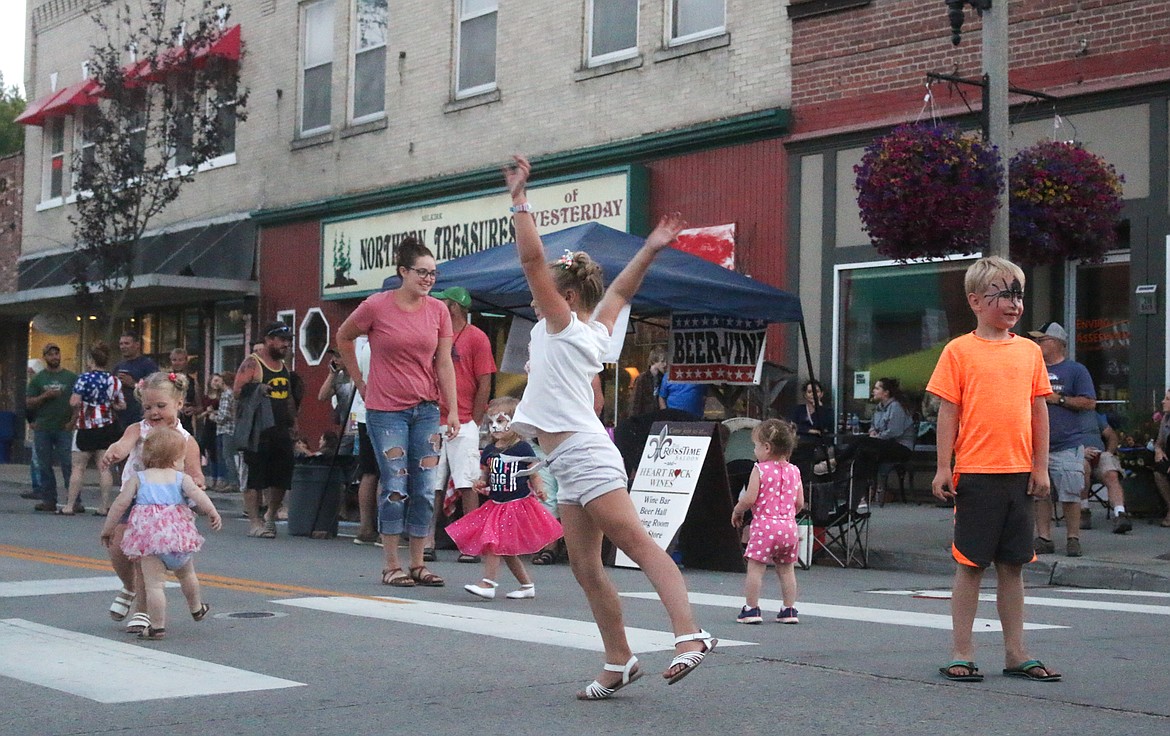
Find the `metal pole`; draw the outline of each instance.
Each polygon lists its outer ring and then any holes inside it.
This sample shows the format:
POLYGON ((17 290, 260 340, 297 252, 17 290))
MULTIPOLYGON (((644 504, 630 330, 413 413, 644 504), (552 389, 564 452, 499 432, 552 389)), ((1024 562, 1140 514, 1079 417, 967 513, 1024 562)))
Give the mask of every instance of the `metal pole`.
MULTIPOLYGON (((988 81, 986 100, 989 108, 985 111, 988 122, 989 141, 999 148, 1006 174, 1006 164, 1009 157, 1007 149, 1009 138, 1008 105, 1009 72, 1008 29, 1008 0, 993 0, 991 8, 982 13, 982 67, 988 81)), ((1007 258, 1009 251, 1009 218, 1007 181, 1001 188, 999 199, 1000 206, 994 217, 987 254, 1007 258)))

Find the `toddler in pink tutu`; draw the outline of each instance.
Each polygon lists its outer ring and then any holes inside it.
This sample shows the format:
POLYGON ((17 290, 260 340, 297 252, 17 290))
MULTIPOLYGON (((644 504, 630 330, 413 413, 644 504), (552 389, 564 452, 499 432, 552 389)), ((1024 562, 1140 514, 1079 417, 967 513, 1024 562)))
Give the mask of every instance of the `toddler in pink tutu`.
POLYGON ((144 468, 127 479, 111 508, 101 534, 103 545, 111 546, 118 521, 129 509, 129 517, 120 544, 122 552, 130 559, 139 562, 142 570, 149 622, 138 635, 141 639, 162 639, 166 633, 165 570, 173 571, 179 582, 194 621, 202 621, 210 607, 201 600, 200 588, 193 564, 193 554, 201 548, 204 540, 196 528, 189 501, 210 518, 212 528, 218 531, 222 526, 221 518, 207 494, 197 486, 192 478, 174 467, 183 461, 187 438, 177 430, 155 426, 142 443, 141 458, 144 468))
POLYGON ((763 622, 758 600, 764 574, 769 563, 774 563, 781 589, 784 606, 775 619, 779 623, 798 624, 796 607, 797 587, 794 565, 798 558, 798 532, 795 514, 803 507, 803 489, 799 470, 788 461, 796 444, 795 426, 788 422, 777 419, 767 419, 753 429, 754 454, 758 462, 753 469, 746 489, 733 510, 732 525, 741 528, 746 510, 752 509, 749 541, 744 555, 747 561, 747 575, 745 583, 745 603, 736 619, 741 624, 758 624, 763 622))
POLYGON ((465 585, 465 590, 478 597, 490 600, 495 598, 498 571, 501 557, 520 584, 520 588, 507 594, 508 599, 530 599, 535 597, 535 587, 519 555, 535 553, 562 536, 562 527, 537 499, 544 496, 535 467, 537 461, 532 447, 509 427, 518 400, 504 396, 490 402, 487 409, 492 441, 480 455, 485 477, 475 488, 488 496, 488 500, 472 512, 446 527, 447 532, 463 554, 483 556, 484 576, 478 583, 465 585))

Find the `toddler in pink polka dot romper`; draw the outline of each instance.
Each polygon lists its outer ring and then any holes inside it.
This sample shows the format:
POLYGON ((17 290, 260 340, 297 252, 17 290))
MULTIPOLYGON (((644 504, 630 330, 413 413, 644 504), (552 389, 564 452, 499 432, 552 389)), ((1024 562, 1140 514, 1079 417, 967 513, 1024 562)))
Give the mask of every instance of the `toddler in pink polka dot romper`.
POLYGON ((753 431, 754 454, 758 462, 752 471, 748 485, 733 511, 732 522, 736 528, 742 527, 745 511, 752 510, 749 540, 744 556, 747 561, 747 572, 745 584, 745 603, 737 618, 738 623, 757 624, 762 622, 759 597, 763 579, 768 563, 774 563, 782 594, 783 607, 775 619, 778 623, 795 624, 799 623, 795 607, 797 588, 794 566, 798 556, 798 531, 795 515, 803 506, 803 490, 799 469, 788 461, 796 443, 795 429, 791 423, 777 419, 769 419, 760 423, 753 431))

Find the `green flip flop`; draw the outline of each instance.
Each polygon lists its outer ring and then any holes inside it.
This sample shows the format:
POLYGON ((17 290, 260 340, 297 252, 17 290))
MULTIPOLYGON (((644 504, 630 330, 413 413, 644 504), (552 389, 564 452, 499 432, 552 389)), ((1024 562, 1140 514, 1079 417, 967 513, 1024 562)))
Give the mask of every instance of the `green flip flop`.
POLYGON ((1062 675, 1057 673, 1053 673, 1039 660, 1032 659, 1024 662, 1017 666, 1010 668, 1006 668, 1002 670, 1003 675, 1011 677, 1018 677, 1035 681, 1044 682, 1054 682, 1062 680, 1062 675), (1035 670, 1040 670, 1046 673, 1042 675, 1036 674, 1035 670))
POLYGON ((939 668, 939 672, 948 680, 958 682, 982 682, 984 678, 973 661, 957 660, 952 660, 948 665, 939 668), (959 675, 952 673, 950 669, 960 667, 966 669, 968 673, 959 675))

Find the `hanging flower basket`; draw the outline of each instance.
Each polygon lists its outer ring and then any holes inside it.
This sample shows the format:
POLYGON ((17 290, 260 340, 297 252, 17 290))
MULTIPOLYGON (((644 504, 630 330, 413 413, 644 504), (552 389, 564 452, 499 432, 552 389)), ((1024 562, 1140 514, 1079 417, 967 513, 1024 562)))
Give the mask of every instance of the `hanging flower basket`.
POLYGON ((986 248, 1003 176, 997 149, 961 132, 953 125, 915 125, 899 126, 867 147, 861 163, 854 167, 859 206, 863 225, 876 249, 884 255, 902 261, 976 252, 986 248))
POLYGON ((1113 166, 1075 142, 1041 142, 1016 154, 1009 163, 1010 221, 1010 251, 1012 259, 1023 265, 1047 265, 1070 259, 1100 262, 1104 254, 1117 245, 1117 226, 1122 206, 1122 178, 1113 166))

